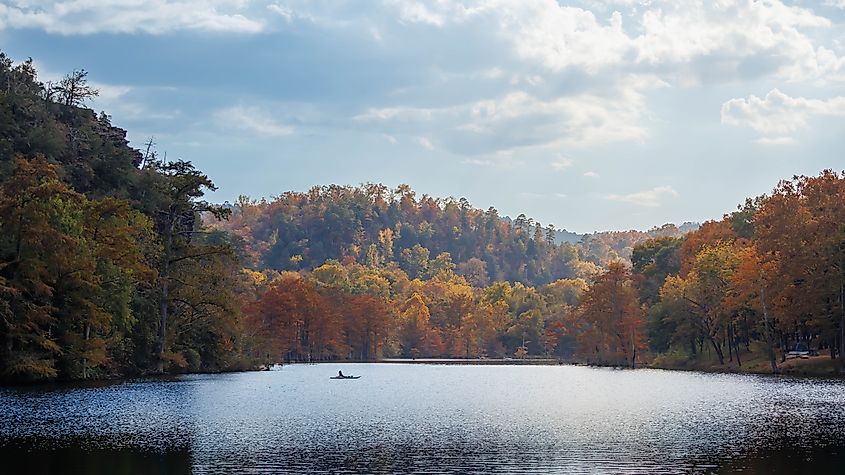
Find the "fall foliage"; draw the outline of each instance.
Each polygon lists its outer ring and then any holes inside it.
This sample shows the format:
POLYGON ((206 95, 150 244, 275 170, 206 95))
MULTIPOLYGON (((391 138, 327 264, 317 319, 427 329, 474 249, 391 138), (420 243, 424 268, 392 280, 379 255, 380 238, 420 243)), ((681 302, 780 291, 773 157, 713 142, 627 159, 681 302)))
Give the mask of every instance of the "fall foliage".
POLYGON ((666 225, 651 230, 597 233, 582 236, 578 242, 560 241, 554 225, 544 226, 521 214, 515 219, 500 216, 495 208, 475 209, 465 199, 421 197, 407 185, 322 186, 261 202, 242 197, 233 205, 213 205, 202 199, 216 185, 188 161, 160 159, 151 141, 143 153, 128 146, 124 131, 111 125, 109 117, 84 108, 85 100, 97 92, 87 85, 85 71, 76 71, 53 90, 40 83, 31 61, 16 65, 0 53, 0 122, 0 286, 0 380, 84 379, 150 373, 246 369, 285 361, 376 360, 387 357, 526 358, 541 356, 571 361, 635 367, 667 357, 737 366, 759 355, 777 372, 789 349, 800 343, 840 361, 845 357, 845 175, 832 170, 780 182, 771 194, 747 200, 737 211, 698 227, 666 225))

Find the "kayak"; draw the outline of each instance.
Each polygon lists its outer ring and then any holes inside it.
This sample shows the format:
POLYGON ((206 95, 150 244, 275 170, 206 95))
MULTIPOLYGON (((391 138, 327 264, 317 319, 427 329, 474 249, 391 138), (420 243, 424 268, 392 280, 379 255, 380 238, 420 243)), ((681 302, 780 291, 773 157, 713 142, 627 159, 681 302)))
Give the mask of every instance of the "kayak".
POLYGON ((330 379, 358 379, 362 376, 346 376, 340 377, 342 376, 332 376, 334 377, 330 377, 330 379))

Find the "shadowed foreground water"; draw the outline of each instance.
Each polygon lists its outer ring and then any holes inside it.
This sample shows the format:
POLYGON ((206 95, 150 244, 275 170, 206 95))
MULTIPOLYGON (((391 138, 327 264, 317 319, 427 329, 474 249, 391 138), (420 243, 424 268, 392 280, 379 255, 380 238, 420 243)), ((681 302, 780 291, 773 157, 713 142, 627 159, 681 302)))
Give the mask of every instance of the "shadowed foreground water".
POLYGON ((845 473, 845 382, 642 370, 633 371, 562 366, 450 366, 393 364, 289 365, 280 371, 180 377, 174 380, 140 380, 98 387, 0 389, 0 457, 3 473, 341 473, 345 472, 508 473, 641 473, 646 472, 845 473), (329 380, 338 369, 363 376, 358 380, 329 380))

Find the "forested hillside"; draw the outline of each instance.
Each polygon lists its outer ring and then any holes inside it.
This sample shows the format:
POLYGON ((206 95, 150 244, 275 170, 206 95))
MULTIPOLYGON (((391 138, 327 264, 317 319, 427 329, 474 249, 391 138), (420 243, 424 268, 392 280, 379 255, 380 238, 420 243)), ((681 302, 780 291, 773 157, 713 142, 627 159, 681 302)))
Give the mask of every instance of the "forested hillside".
POLYGON ((678 237, 697 226, 687 223, 680 229, 671 223, 648 231, 625 231, 601 232, 579 236, 578 242, 560 241, 561 232, 552 223, 544 226, 523 214, 514 219, 502 217, 493 206, 484 210, 474 207, 465 199, 437 198, 426 195, 419 196, 407 185, 390 188, 382 184, 368 184, 357 187, 332 185, 312 188, 306 193, 287 192, 271 201, 255 201, 243 196, 232 206, 233 214, 228 221, 208 220, 211 227, 228 231, 242 238, 256 269, 295 270, 312 269, 329 259, 360 263, 372 267, 395 264, 412 278, 426 278, 429 262, 445 252, 455 265, 456 271, 477 287, 498 281, 520 282, 531 286, 544 285, 559 279, 589 278, 618 258, 629 262, 635 245, 656 237, 678 237))
POLYGON ((112 125, 108 115, 82 107, 97 91, 88 85, 85 71, 75 71, 56 84, 41 84, 30 60, 16 65, 0 52, 0 318, 0 378, 17 380, 62 378, 77 379, 180 369, 209 370, 241 366, 235 340, 240 331, 236 289, 240 266, 222 233, 201 233, 198 216, 203 211, 223 218, 227 211, 201 201, 204 191, 215 188, 211 181, 187 161, 164 162, 127 146, 126 132, 112 125))

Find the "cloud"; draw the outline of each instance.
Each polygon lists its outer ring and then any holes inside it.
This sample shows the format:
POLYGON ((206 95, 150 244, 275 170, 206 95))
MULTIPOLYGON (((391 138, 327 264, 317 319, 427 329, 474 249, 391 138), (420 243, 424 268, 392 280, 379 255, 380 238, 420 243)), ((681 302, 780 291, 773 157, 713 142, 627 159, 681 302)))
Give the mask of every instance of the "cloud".
POLYGON ((806 34, 805 30, 829 29, 833 25, 829 19, 815 14, 811 10, 774 1, 760 1, 676 2, 673 7, 659 1, 661 8, 651 8, 644 12, 640 21, 642 33, 634 40, 637 64, 672 65, 683 68, 688 65, 694 67, 690 72, 700 77, 707 74, 707 68, 718 73, 724 79, 741 76, 757 76, 771 73, 786 80, 800 80, 821 77, 842 67, 842 60, 829 49, 816 45, 813 34, 806 34))
POLYGON ((463 2, 441 1, 424 4, 413 1, 388 1, 402 21, 431 24, 441 28, 469 23, 472 19, 509 47, 518 58, 541 66, 550 71, 578 70, 593 75, 614 69, 629 73, 652 69, 690 84, 700 81, 728 81, 740 77, 753 77, 770 74, 789 80, 804 80, 840 74, 845 67, 845 61, 829 48, 818 44, 816 31, 832 29, 833 22, 809 9, 785 4, 778 0, 761 1, 731 0, 696 2, 680 2, 669 0, 654 0, 638 6, 630 2, 617 2, 611 7, 626 10, 607 13, 607 5, 591 1, 592 9, 561 4, 555 0, 479 0, 466 7, 463 2))
POLYGON ((278 137, 290 135, 294 132, 294 128, 290 126, 278 123, 272 116, 265 111, 257 107, 249 106, 234 106, 217 111, 214 115, 216 119, 227 127, 232 127, 253 133, 259 136, 268 137, 278 137))
POLYGON ((490 160, 476 159, 467 159, 462 161, 462 163, 470 165, 480 166, 487 167, 492 167, 496 166, 496 163, 490 160))
MULTIPOLYGON (((564 5, 555 0, 477 0, 470 2, 454 0, 421 1, 413 0, 385 0, 362 8, 338 1, 250 0, 10 0, 0 4, 0 29, 34 28, 57 34, 134 33, 159 34, 181 31, 244 33, 248 34, 279 30, 301 19, 317 28, 355 30, 375 42, 401 37, 411 25, 427 25, 435 36, 448 29, 492 47, 504 46, 509 51, 500 58, 504 61, 516 60, 525 65, 541 69, 511 76, 513 80, 534 86, 549 81, 543 74, 576 71, 592 75, 610 71, 623 74, 657 73, 687 83, 701 80, 730 81, 739 77, 773 75, 789 80, 842 78, 845 73, 845 60, 831 47, 820 43, 818 32, 834 28, 834 22, 808 9, 774 0, 762 1, 734 0, 687 2, 652 0, 648 2, 580 2, 584 7, 564 5)), ((411 34, 418 37, 428 32, 415 29, 411 34)), ((827 3, 841 7, 842 0, 827 3)))
POLYGON ((181 30, 215 32, 244 33, 257 33, 264 29, 264 21, 248 18, 241 12, 248 2, 241 0, 232 1, 216 0, 207 1, 195 0, 149 0, 145 1, 129 0, 68 0, 55 2, 43 0, 13 0, 9 3, 0 4, 0 29, 41 29, 47 32, 65 35, 107 33, 117 33, 130 34, 135 33, 158 34, 181 30))
POLYGON ((755 140, 753 142, 763 145, 792 145, 797 143, 795 139, 791 137, 762 137, 755 140))
POLYGON ((646 112, 645 99, 639 88, 646 87, 635 79, 604 95, 588 93, 544 99, 522 91, 513 91, 499 97, 445 107, 433 108, 402 106, 371 108, 352 118, 358 126, 389 134, 417 134, 423 132, 443 147, 455 153, 472 154, 501 153, 523 148, 567 146, 585 147, 593 144, 643 140, 649 134, 641 120, 646 112))
POLYGON ((583 176, 593 178, 598 178, 600 175, 597 173, 593 171, 588 171, 584 173, 583 172, 583 176))
POLYGON ((571 167, 575 163, 572 159, 564 156, 560 156, 557 160, 551 163, 550 165, 554 170, 559 171, 563 171, 571 167))
POLYGON ((440 15, 429 10, 425 4, 421 2, 411 1, 397 1, 390 2, 398 7, 400 20, 404 22, 413 23, 420 23, 427 24, 439 27, 445 23, 445 19, 440 15))
POLYGON ((612 194, 605 197, 609 200, 623 202, 645 207, 659 207, 661 198, 665 196, 671 196, 676 197, 680 195, 669 185, 665 185, 656 187, 650 190, 643 191, 622 195, 612 194))
POLYGON ((809 120, 816 116, 845 116, 845 97, 839 96, 824 100, 799 97, 791 97, 774 88, 763 98, 752 95, 747 98, 738 98, 729 100, 722 105, 721 114, 721 123, 727 125, 748 127, 764 136, 757 142, 764 144, 782 144, 794 142, 789 135, 808 126, 809 120))
POLYGON ((429 138, 425 137, 417 137, 417 142, 426 149, 430 150, 434 150, 435 148, 434 144, 433 144, 429 138))
POLYGON ((538 62, 550 70, 559 71, 569 68, 580 68, 592 74, 606 67, 622 63, 632 45, 631 38, 626 35, 622 27, 622 18, 620 12, 614 12, 607 21, 600 20, 590 11, 575 7, 560 5, 555 0, 535 0, 518 2, 498 1, 484 2, 497 17, 500 37, 510 42, 518 57, 538 62))

